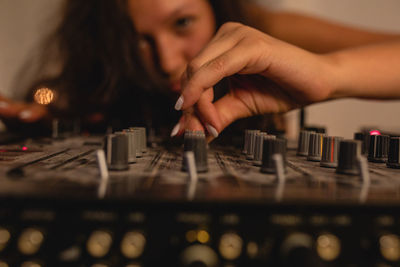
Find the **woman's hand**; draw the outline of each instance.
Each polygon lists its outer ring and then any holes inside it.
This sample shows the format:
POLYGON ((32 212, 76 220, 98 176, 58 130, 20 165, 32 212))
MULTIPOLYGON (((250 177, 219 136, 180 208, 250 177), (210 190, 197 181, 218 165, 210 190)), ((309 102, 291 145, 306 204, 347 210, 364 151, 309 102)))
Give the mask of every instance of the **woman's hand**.
POLYGON ((312 103, 330 99, 334 81, 329 75, 331 63, 324 56, 311 53, 273 38, 255 29, 236 23, 227 23, 222 26, 213 39, 189 64, 185 73, 182 78, 183 91, 174 108, 181 110, 186 110, 194 108, 195 113, 203 124, 214 137, 232 122, 240 118, 267 113, 280 113, 312 103), (229 77, 231 85, 230 92, 217 101, 213 102, 213 86, 225 77, 229 77))
POLYGON ((36 103, 32 103, 16 102, 1 96, 0 97, 0 119, 4 121, 7 125, 21 123, 32 123, 37 122, 44 119, 48 116, 48 111, 46 107, 42 105, 36 103))

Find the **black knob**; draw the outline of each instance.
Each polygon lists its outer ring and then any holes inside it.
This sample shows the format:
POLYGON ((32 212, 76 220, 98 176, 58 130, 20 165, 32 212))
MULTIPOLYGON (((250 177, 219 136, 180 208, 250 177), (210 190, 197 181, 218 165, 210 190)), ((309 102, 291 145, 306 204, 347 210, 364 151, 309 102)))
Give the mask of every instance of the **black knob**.
POLYGON ((273 135, 269 135, 265 132, 261 132, 257 134, 256 135, 255 150, 253 164, 256 166, 261 166, 262 164, 263 142, 264 138, 276 139, 274 138, 277 138, 273 135))
POLYGON ((317 162, 321 160, 321 157, 323 145, 323 140, 324 134, 318 133, 312 133, 310 136, 309 146, 307 160, 310 161, 317 161, 317 162))
POLYGON ((344 140, 340 142, 340 143, 338 163, 338 168, 337 166, 336 172, 340 174, 359 175, 360 173, 358 166, 358 159, 361 155, 361 142, 356 140, 344 140))
POLYGON ((324 134, 326 133, 326 129, 325 127, 315 126, 306 126, 308 127, 304 127, 303 130, 319 133, 324 134))
POLYGON ((309 147, 310 135, 314 132, 308 131, 303 131, 305 130, 301 131, 300 131, 299 135, 298 144, 297 155, 302 156, 308 156, 308 151, 309 147))
POLYGON ((276 154, 281 154, 283 159, 284 169, 286 166, 285 162, 286 156, 286 140, 284 139, 272 139, 267 136, 267 137, 264 138, 263 143, 263 148, 262 165, 260 171, 264 173, 274 173, 276 172, 275 168, 275 164, 273 159, 273 155, 276 154))
POLYGON ((386 135, 371 135, 370 138, 368 157, 368 161, 373 162, 381 163, 385 163, 387 161, 388 157, 388 149, 389 145, 390 137, 386 135))
POLYGON ((128 160, 128 137, 125 133, 118 133, 107 135, 105 145, 105 149, 108 168, 111 170, 116 170, 120 171, 129 169, 128 160))
POLYGON ((370 135, 364 132, 356 132, 358 133, 354 133, 354 140, 358 140, 361 141, 362 145, 361 146, 361 153, 364 154, 368 154, 369 139, 370 135))
POLYGON ((325 136, 323 139, 323 146, 320 165, 321 167, 336 168, 338 165, 338 156, 339 146, 340 142, 344 139, 341 137, 337 137, 325 136))
MULTIPOLYGON (((195 158, 196 168, 197 172, 208 172, 208 161, 207 148, 207 144, 204 132, 200 131, 190 131, 186 130, 184 137, 184 152, 189 151, 193 151, 195 158)), ((182 169, 184 172, 188 170, 186 161, 183 159, 182 169)))
POLYGON ((393 168, 400 169, 400 137, 392 137, 390 140, 388 156, 387 166, 391 168, 393 168))

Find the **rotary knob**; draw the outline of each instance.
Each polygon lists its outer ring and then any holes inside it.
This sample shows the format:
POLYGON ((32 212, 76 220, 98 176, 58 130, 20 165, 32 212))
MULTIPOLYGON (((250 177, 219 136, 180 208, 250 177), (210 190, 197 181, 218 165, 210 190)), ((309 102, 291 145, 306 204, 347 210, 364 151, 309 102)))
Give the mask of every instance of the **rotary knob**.
POLYGON ((371 162, 383 163, 387 161, 388 157, 388 152, 390 137, 386 135, 371 135, 370 138, 368 157, 368 160, 371 162))
POLYGON ((338 164, 338 156, 339 146, 340 142, 344 139, 341 137, 333 137, 325 136, 323 139, 323 144, 321 160, 320 165, 321 167, 336 168, 338 164))
POLYGON ((97 230, 93 232, 92 232, 87 241, 86 246, 88 252, 92 257, 99 258, 104 257, 109 251, 111 247, 112 243, 112 237, 110 233, 106 231, 101 230, 97 230))
POLYGON ((387 166, 391 168, 393 168, 400 169, 400 137, 392 137, 390 140, 388 156, 387 166))
POLYGON ((360 173, 357 162, 358 162, 358 159, 361 155, 361 142, 356 140, 344 140, 340 142, 339 156, 338 161, 338 166, 336 170, 336 172, 340 174, 359 175, 360 173))
POLYGON ((274 139, 277 138, 273 135, 269 135, 265 132, 261 132, 256 134, 255 150, 253 164, 256 166, 261 166, 262 164, 263 142, 264 138, 274 139))
POLYGON ((107 165, 110 170, 115 170, 120 171, 129 169, 128 160, 128 137, 125 133, 119 132, 114 133, 116 134, 110 134, 106 136, 105 147, 107 165))
POLYGON ((24 229, 20 236, 18 240, 18 248, 21 253, 25 255, 32 255, 38 252, 41 246, 44 241, 44 236, 42 232, 38 229, 34 228, 26 228, 28 229, 24 229))
POLYGON ((137 161, 136 155, 138 147, 136 146, 138 145, 137 141, 135 137, 135 133, 134 131, 130 129, 127 129, 123 131, 128 137, 128 159, 129 163, 136 163, 137 161))
POLYGON ((245 131, 244 140, 244 145, 242 153, 246 155, 250 152, 251 140, 251 136, 252 136, 256 133, 261 131, 257 130, 246 129, 245 131))
MULTIPOLYGON (((190 131, 186 130, 184 137, 184 152, 193 151, 195 159, 196 167, 197 172, 208 172, 208 161, 207 148, 207 144, 204 132, 200 131, 190 131)), ((182 169, 183 171, 187 171, 188 169, 187 163, 185 159, 183 160, 182 169)))
POLYGON ((248 135, 247 136, 248 140, 247 143, 248 145, 247 150, 246 159, 251 160, 255 159, 254 158, 255 151, 256 147, 256 136, 261 132, 258 130, 250 130, 248 135))
POLYGON ((146 238, 145 237, 141 232, 136 231, 132 231, 125 234, 121 242, 121 251, 123 255, 127 258, 132 259, 140 257, 143 254, 146 242, 146 238))
POLYGON ((203 245, 193 245, 189 247, 188 247, 182 252, 181 259, 182 266, 193 267, 197 266, 206 267, 215 267, 219 266, 218 257, 218 256, 213 249, 207 246, 203 245))
POLYGON ((302 156, 308 156, 308 151, 309 147, 310 135, 315 132, 307 131, 303 131, 305 130, 301 131, 300 131, 299 135, 298 144, 297 155, 302 156))
POLYGON ((146 128, 144 127, 131 127, 130 129, 137 132, 139 134, 138 141, 138 147, 142 154, 147 152, 147 141, 146 128))
POLYGON ((283 159, 284 168, 285 168, 286 148, 286 140, 284 139, 272 139, 267 136, 267 137, 264 138, 263 145, 263 149, 262 164, 261 169, 260 171, 264 173, 276 173, 275 164, 273 159, 273 155, 277 154, 281 154, 283 159))
POLYGON ((361 152, 364 156, 364 154, 368 154, 369 138, 369 134, 367 134, 363 132, 356 132, 358 133, 354 133, 354 140, 358 140, 361 141, 362 144, 361 145, 362 149, 361 152))
POLYGON ((310 161, 317 161, 317 162, 321 160, 321 157, 323 145, 323 141, 324 135, 320 133, 312 133, 310 136, 308 153, 307 160, 310 161))

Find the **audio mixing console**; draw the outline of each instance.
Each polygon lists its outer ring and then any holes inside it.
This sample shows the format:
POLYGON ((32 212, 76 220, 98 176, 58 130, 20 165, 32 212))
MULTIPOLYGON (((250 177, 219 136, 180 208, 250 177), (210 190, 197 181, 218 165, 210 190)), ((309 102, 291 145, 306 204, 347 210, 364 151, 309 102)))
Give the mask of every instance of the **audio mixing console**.
POLYGON ((329 167, 334 157, 350 158, 342 153, 352 154, 352 142, 339 139, 325 140, 323 135, 303 132, 299 138, 303 141, 306 136, 315 136, 299 145, 256 132, 246 131, 245 148, 211 145, 207 148, 200 133, 187 134, 187 138, 194 138, 192 143, 185 139, 185 146, 172 146, 154 143, 144 147, 137 144, 145 141, 132 134, 138 129, 132 127, 131 134, 127 131, 109 135, 106 139, 94 136, 28 140, 0 146, 0 266, 42 267, 47 266, 305 266, 400 266, 400 169, 388 168, 385 162, 367 162, 357 157, 357 169, 352 171, 339 158, 338 169, 329 167), (203 152, 194 151, 198 173, 194 172, 190 164, 193 154, 185 153, 190 145, 203 152), (350 143, 339 152, 335 142, 350 143), (300 156, 305 146, 310 146, 308 156, 300 156), (259 147, 261 138, 264 153, 261 161, 259 147), (119 153, 126 147, 126 161, 119 153), (131 141, 137 143, 136 150, 131 150, 131 141), (320 148, 326 141, 330 150, 320 148), (106 163, 110 170, 104 169, 101 163, 106 163), (268 149, 273 154, 265 156, 268 149), (328 166, 320 167, 322 161, 328 166))

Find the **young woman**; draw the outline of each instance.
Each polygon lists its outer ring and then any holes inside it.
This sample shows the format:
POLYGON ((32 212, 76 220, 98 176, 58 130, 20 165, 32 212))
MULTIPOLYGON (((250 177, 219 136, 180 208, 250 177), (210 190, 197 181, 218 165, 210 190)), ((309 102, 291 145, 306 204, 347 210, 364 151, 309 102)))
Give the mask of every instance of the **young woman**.
MULTIPOLYGON (((273 13, 248 1, 230 0, 87 0, 67 0, 65 4, 63 19, 51 41, 44 62, 56 62, 57 68, 51 67, 51 75, 45 75, 33 85, 27 103, 16 103, 4 98, 0 103, 0 116, 8 122, 20 122, 31 123, 50 117, 81 117, 85 125, 111 125, 117 128, 140 124, 160 129, 159 135, 165 133, 164 129, 172 130, 172 136, 182 131, 185 127, 200 128, 204 126, 214 136, 237 118, 268 112, 284 112, 290 107, 261 109, 259 104, 254 105, 254 100, 265 99, 264 92, 248 99, 248 94, 241 95, 236 92, 254 92, 253 88, 268 88, 269 95, 291 97, 290 108, 301 106, 312 101, 297 102, 304 97, 301 93, 289 94, 281 88, 293 88, 292 77, 299 68, 308 74, 294 83, 306 85, 311 80, 320 85, 325 81, 315 71, 317 64, 310 53, 327 53, 343 49, 393 39, 390 35, 362 31, 336 25, 316 19, 288 13, 273 13), (36 89, 48 86, 56 95, 51 105, 45 106, 31 102, 36 89), (181 114, 171 108, 183 89, 183 96, 176 107, 189 111, 188 120, 182 120, 173 128, 181 114), (262 74, 243 80, 235 76, 218 83, 223 77, 229 77, 236 73, 262 74), (258 58, 262 58, 265 69, 237 68, 250 65, 258 58), (242 107, 224 103, 235 92, 235 97, 242 100, 242 107), (278 71, 265 75, 269 60, 280 67, 278 71), (221 62, 213 60, 224 54, 227 60, 221 62), (207 75, 196 74, 201 70, 208 70, 207 75), (181 87, 181 78, 184 73, 184 88, 181 87), (219 111, 218 103, 222 103, 223 112, 219 111), (270 78, 266 87, 265 77, 270 78), (235 21, 243 24, 225 23, 235 21), (224 53, 232 50, 236 53, 224 53)), ((270 117, 262 120, 257 117, 258 128, 282 128, 280 118, 270 117)), ((309 93, 313 101, 326 100, 324 97, 314 97, 316 90, 311 86, 309 93)), ((319 54, 312 54, 317 59, 319 54)), ((43 70, 50 69, 44 65, 43 70)))

